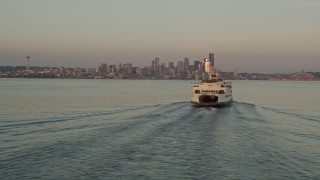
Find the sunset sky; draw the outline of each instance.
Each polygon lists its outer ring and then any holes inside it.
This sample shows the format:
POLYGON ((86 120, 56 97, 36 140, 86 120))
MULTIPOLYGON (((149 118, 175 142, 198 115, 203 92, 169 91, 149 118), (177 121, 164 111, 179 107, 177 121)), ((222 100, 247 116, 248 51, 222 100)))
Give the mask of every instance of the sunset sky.
POLYGON ((239 72, 290 73, 303 70, 308 71, 320 71, 320 0, 160 0, 0 0, 0 66, 11 65, 26 65, 25 55, 30 55, 31 66, 96 67, 102 63, 113 64, 120 62, 142 67, 150 64, 154 57, 159 57, 161 62, 166 63, 170 61, 176 62, 187 57, 193 62, 207 57, 210 52, 214 52, 216 57, 216 66, 225 71, 233 71, 236 67, 239 72))

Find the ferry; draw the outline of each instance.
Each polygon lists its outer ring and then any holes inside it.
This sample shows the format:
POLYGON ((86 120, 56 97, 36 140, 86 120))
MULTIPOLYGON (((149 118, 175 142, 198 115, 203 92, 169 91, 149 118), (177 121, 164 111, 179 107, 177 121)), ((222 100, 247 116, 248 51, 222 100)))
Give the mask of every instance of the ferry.
POLYGON ((211 78, 207 79, 208 80, 203 80, 199 83, 193 84, 192 90, 192 94, 191 103, 195 105, 195 106, 212 107, 223 106, 230 105, 231 104, 233 100, 232 91, 232 87, 231 82, 226 82, 221 79, 216 75, 210 75, 211 78))

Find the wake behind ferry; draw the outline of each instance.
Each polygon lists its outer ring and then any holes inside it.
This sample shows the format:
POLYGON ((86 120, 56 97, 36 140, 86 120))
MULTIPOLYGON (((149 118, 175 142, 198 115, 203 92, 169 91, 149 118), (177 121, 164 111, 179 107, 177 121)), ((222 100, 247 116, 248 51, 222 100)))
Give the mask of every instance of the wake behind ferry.
POLYGON ((191 101, 194 105, 199 106, 203 106, 205 107, 210 106, 214 107, 217 106, 221 106, 230 105, 231 104, 233 100, 232 91, 232 87, 231 82, 226 82, 221 79, 219 79, 217 75, 211 75, 210 73, 210 78, 206 80, 202 80, 200 83, 194 84, 193 84, 191 101))

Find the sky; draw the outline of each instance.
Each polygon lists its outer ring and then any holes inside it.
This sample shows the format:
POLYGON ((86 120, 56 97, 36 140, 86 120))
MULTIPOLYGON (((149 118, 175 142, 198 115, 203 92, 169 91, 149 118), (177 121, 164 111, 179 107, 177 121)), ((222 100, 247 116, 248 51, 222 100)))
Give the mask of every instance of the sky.
POLYGON ((26 56, 30 55, 31 66, 97 67, 102 63, 113 64, 120 63, 131 63, 135 66, 143 67, 149 65, 155 57, 159 57, 161 63, 182 61, 185 57, 189 58, 192 65, 194 60, 201 60, 208 57, 209 52, 215 53, 215 66, 224 71, 233 71, 236 67, 239 72, 282 73, 290 73, 302 71, 320 71, 320 0, 0 0, 0 66, 7 66, 26 65, 26 56))

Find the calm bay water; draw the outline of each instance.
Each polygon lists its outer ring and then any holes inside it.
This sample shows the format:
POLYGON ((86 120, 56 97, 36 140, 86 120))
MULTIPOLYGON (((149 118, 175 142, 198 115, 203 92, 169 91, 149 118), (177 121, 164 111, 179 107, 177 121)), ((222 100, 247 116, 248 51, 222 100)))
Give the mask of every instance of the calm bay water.
POLYGON ((320 179, 320 94, 320 82, 276 81, 233 81, 234 103, 228 108, 195 108, 190 105, 191 87, 190 83, 197 81, 135 80, 69 80, 47 79, 0 79, 0 179, 173 179, 320 179))

